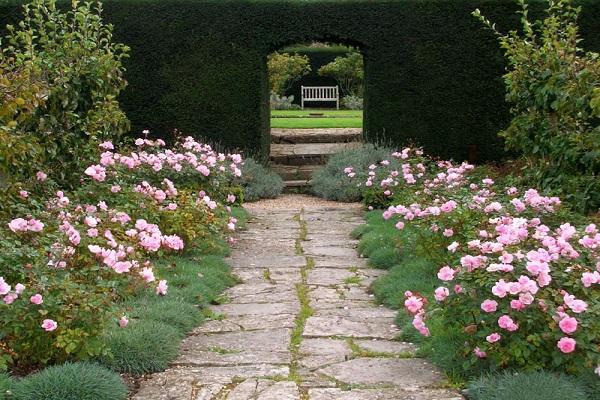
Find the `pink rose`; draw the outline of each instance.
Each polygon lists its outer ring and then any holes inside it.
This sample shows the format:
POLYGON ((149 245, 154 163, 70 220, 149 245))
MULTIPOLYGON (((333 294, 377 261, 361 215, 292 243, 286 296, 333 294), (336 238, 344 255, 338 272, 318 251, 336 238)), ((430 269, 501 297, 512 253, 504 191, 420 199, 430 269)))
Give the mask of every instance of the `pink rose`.
POLYGON ((481 309, 486 312, 488 313, 495 312, 497 309, 498 304, 496 301, 488 299, 485 299, 481 304, 481 309))
POLYGON ((30 297, 30 301, 32 304, 39 305, 43 303, 43 299, 42 295, 38 294, 36 294, 30 297))
POLYGON ((423 305, 423 301, 419 298, 415 296, 411 296, 405 300, 404 304, 407 309, 410 313, 415 314, 420 310, 422 309, 423 305))
POLYGON ((557 346, 560 350, 561 352, 566 353, 570 353, 574 351, 576 347, 576 342, 574 339, 567 337, 563 337, 557 342, 557 346))
POLYGON ((167 293, 168 288, 167 281, 165 280, 160 280, 159 283, 156 288, 156 293, 160 295, 166 295, 167 293))
POLYGON ((501 335, 498 333, 495 332, 491 334, 487 336, 486 335, 486 340, 490 343, 494 343, 499 341, 501 339, 501 335))
POLYGON ((559 322, 559 326, 562 331, 567 334, 571 334, 575 332, 577 330, 578 322, 576 318, 572 317, 567 317, 563 319, 559 322))
POLYGON ((453 269, 448 266, 443 266, 439 271, 437 275, 440 280, 445 281, 449 281, 453 279, 456 272, 457 271, 453 269))
POLYGON ((449 295, 449 291, 448 288, 444 287, 439 287, 435 290, 434 295, 435 299, 438 301, 442 301, 446 299, 449 295))
POLYGON ((42 324, 41 326, 45 331, 49 332, 53 331, 58 327, 57 322, 51 319, 44 319, 42 324))
POLYGON ((129 322, 128 318, 124 315, 119 319, 119 326, 123 328, 127 326, 129 322))

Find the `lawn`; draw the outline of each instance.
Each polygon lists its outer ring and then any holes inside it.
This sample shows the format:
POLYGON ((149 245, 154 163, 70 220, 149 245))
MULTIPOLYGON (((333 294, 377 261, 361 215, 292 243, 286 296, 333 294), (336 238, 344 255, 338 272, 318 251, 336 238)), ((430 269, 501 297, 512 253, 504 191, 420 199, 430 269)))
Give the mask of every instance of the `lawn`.
POLYGON ((362 110, 333 110, 329 109, 321 110, 271 110, 271 128, 362 128, 362 110), (323 113, 323 117, 311 117, 309 113, 323 113))

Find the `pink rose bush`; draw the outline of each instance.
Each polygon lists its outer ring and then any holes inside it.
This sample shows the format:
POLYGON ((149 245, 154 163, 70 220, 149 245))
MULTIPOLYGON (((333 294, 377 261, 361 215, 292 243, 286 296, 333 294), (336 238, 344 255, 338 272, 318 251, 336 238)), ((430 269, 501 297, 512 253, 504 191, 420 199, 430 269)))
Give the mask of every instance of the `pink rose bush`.
MULTIPOLYGON (((99 161, 82 171, 81 188, 73 193, 65 193, 50 186, 21 197, 12 209, 21 214, 8 216, 0 228, 0 352, 0 369, 9 365, 35 365, 96 356, 107 353, 99 338, 110 320, 119 319, 119 326, 125 328, 129 320, 117 306, 120 299, 142 290, 168 297, 169 286, 153 266, 153 260, 165 254, 187 251, 197 245, 207 246, 214 236, 226 238, 236 227, 237 220, 230 215, 230 205, 242 198, 240 189, 234 181, 240 176, 243 160, 239 154, 220 154, 188 137, 180 144, 168 149, 162 140, 137 139, 135 151, 118 153, 111 142, 101 143, 99 161)), ((38 185, 49 185, 50 179, 40 171, 37 176, 38 185)))
POLYGON ((424 336, 446 335, 451 331, 457 339, 445 348, 436 345, 433 351, 448 351, 457 359, 464 359, 464 370, 483 367, 535 370, 547 367, 573 373, 597 369, 600 364, 600 231, 596 225, 580 220, 570 221, 571 214, 561 208, 560 198, 541 195, 537 190, 502 186, 489 177, 481 177, 472 165, 424 159, 419 150, 406 149, 398 153, 403 163, 401 169, 377 173, 381 166, 375 166, 363 185, 378 191, 368 199, 387 197, 383 216, 400 231, 409 230, 414 236, 414 251, 438 265, 438 287, 430 293, 405 293, 404 307, 413 319, 413 326, 424 336))

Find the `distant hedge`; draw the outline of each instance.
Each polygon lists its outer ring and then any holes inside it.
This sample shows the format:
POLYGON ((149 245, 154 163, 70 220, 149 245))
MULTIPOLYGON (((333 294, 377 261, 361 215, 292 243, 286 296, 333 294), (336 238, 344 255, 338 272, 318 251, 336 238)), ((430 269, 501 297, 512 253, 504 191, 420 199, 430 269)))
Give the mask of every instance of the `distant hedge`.
MULTIPOLYGON (((510 0, 119 0, 105 1, 106 19, 115 24, 116 38, 132 47, 132 57, 127 63, 129 87, 122 96, 123 107, 128 113, 135 131, 147 128, 159 135, 166 135, 175 128, 186 134, 201 135, 229 146, 267 152, 269 147, 269 109, 266 64, 266 55, 287 45, 318 40, 359 46, 365 57, 365 134, 368 139, 399 143, 412 139, 425 146, 428 152, 445 157, 467 158, 469 151, 481 160, 499 158, 503 146, 495 134, 507 124, 508 114, 501 77, 504 70, 502 54, 495 39, 469 14, 477 7, 504 31, 517 26, 516 5, 510 0)), ((600 0, 582 0, 583 8, 581 23, 585 49, 600 50, 600 0)), ((13 21, 19 10, 5 0, 0 7, 0 21, 13 21)))

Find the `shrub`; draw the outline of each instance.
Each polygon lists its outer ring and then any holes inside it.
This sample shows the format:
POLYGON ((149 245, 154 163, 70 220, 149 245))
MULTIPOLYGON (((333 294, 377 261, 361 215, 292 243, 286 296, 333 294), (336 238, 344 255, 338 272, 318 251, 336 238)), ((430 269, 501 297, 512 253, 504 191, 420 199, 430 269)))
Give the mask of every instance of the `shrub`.
POLYGON ((264 198, 275 198, 280 195, 284 187, 284 183, 280 176, 275 173, 270 171, 254 160, 250 158, 247 158, 242 169, 242 177, 241 184, 244 190, 244 201, 255 201, 264 198))
POLYGON ((577 22, 582 7, 575 7, 572 0, 549 0, 545 18, 541 20, 531 21, 528 16, 528 5, 526 0, 520 0, 520 12, 523 29, 503 34, 477 10, 474 14, 496 35, 505 54, 510 69, 504 76, 506 88, 506 98, 511 104, 512 120, 508 128, 501 132, 508 148, 521 154, 525 163, 524 172, 530 182, 541 189, 552 189, 564 199, 571 201, 583 212, 600 208, 600 127, 597 122, 600 115, 600 57, 598 53, 584 51, 579 47, 581 39, 577 22))
POLYGON ((178 354, 178 345, 181 334, 174 328, 153 320, 131 321, 125 328, 115 327, 108 332, 104 338, 107 347, 111 349, 111 354, 97 359, 101 364, 117 372, 139 375, 164 370, 168 365, 178 354))
POLYGON ((364 66, 362 54, 357 51, 354 51, 345 56, 336 57, 334 61, 323 66, 319 70, 319 75, 330 76, 334 78, 338 82, 341 92, 347 95, 355 97, 357 96, 361 96, 364 77, 364 66))
MULTIPOLYGON (((283 94, 290 88, 292 84, 311 71, 310 62, 308 56, 304 55, 274 52, 267 57, 267 65, 269 77, 269 87, 272 94, 276 96, 280 95, 284 98, 283 94)), ((293 100, 293 95, 290 99, 293 100)))
POLYGON ((388 149, 378 146, 370 144, 366 144, 358 149, 347 150, 332 156, 324 168, 318 170, 313 174, 312 181, 312 190, 317 196, 332 200, 348 202, 354 202, 359 201, 363 198, 364 188, 358 184, 367 179, 366 178, 369 166, 378 163, 387 158, 390 152, 388 149), (353 178, 349 179, 347 174, 353 174, 353 178), (343 171, 348 168, 351 168, 348 173, 343 171))
POLYGON ((483 377, 470 383, 468 387, 469 398, 473 400, 585 400, 591 399, 586 394, 585 388, 574 379, 563 374, 553 373, 542 371, 527 373, 514 373, 506 372, 483 377))
POLYGON ((0 81, 17 79, 16 92, 8 94, 18 102, 8 113, 0 113, 1 137, 7 136, 8 142, 0 140, 0 167, 9 167, 5 171, 13 182, 32 176, 40 165, 36 162, 31 163, 31 167, 18 162, 18 157, 30 157, 45 164, 45 170, 64 182, 77 184, 79 177, 70 173, 88 164, 94 154, 95 146, 105 140, 114 140, 127 130, 129 122, 120 108, 117 98, 126 85, 122 61, 128 54, 128 48, 122 44, 112 42, 112 26, 103 23, 101 6, 88 3, 74 3, 65 13, 58 7, 55 0, 34 0, 29 4, 24 5, 23 19, 17 26, 9 26, 5 46, 0 54, 0 81), (12 154, 16 150, 24 153, 16 156, 12 154), (13 148, 12 142, 20 144, 13 148), (11 165, 4 165, 8 159, 11 165))
POLYGON ((270 106, 272 110, 289 110, 294 109, 300 106, 293 104, 294 96, 292 95, 289 96, 279 95, 275 93, 271 93, 270 98, 270 106))
POLYGON ((344 108, 351 110, 362 110, 363 108, 363 99, 364 98, 353 95, 349 95, 342 98, 341 103, 344 108))
POLYGON ((88 363, 66 363, 66 364, 49 367, 38 373, 26 377, 15 383, 13 392, 15 400, 118 400, 127 398, 128 390, 119 375, 99 365, 88 363))

